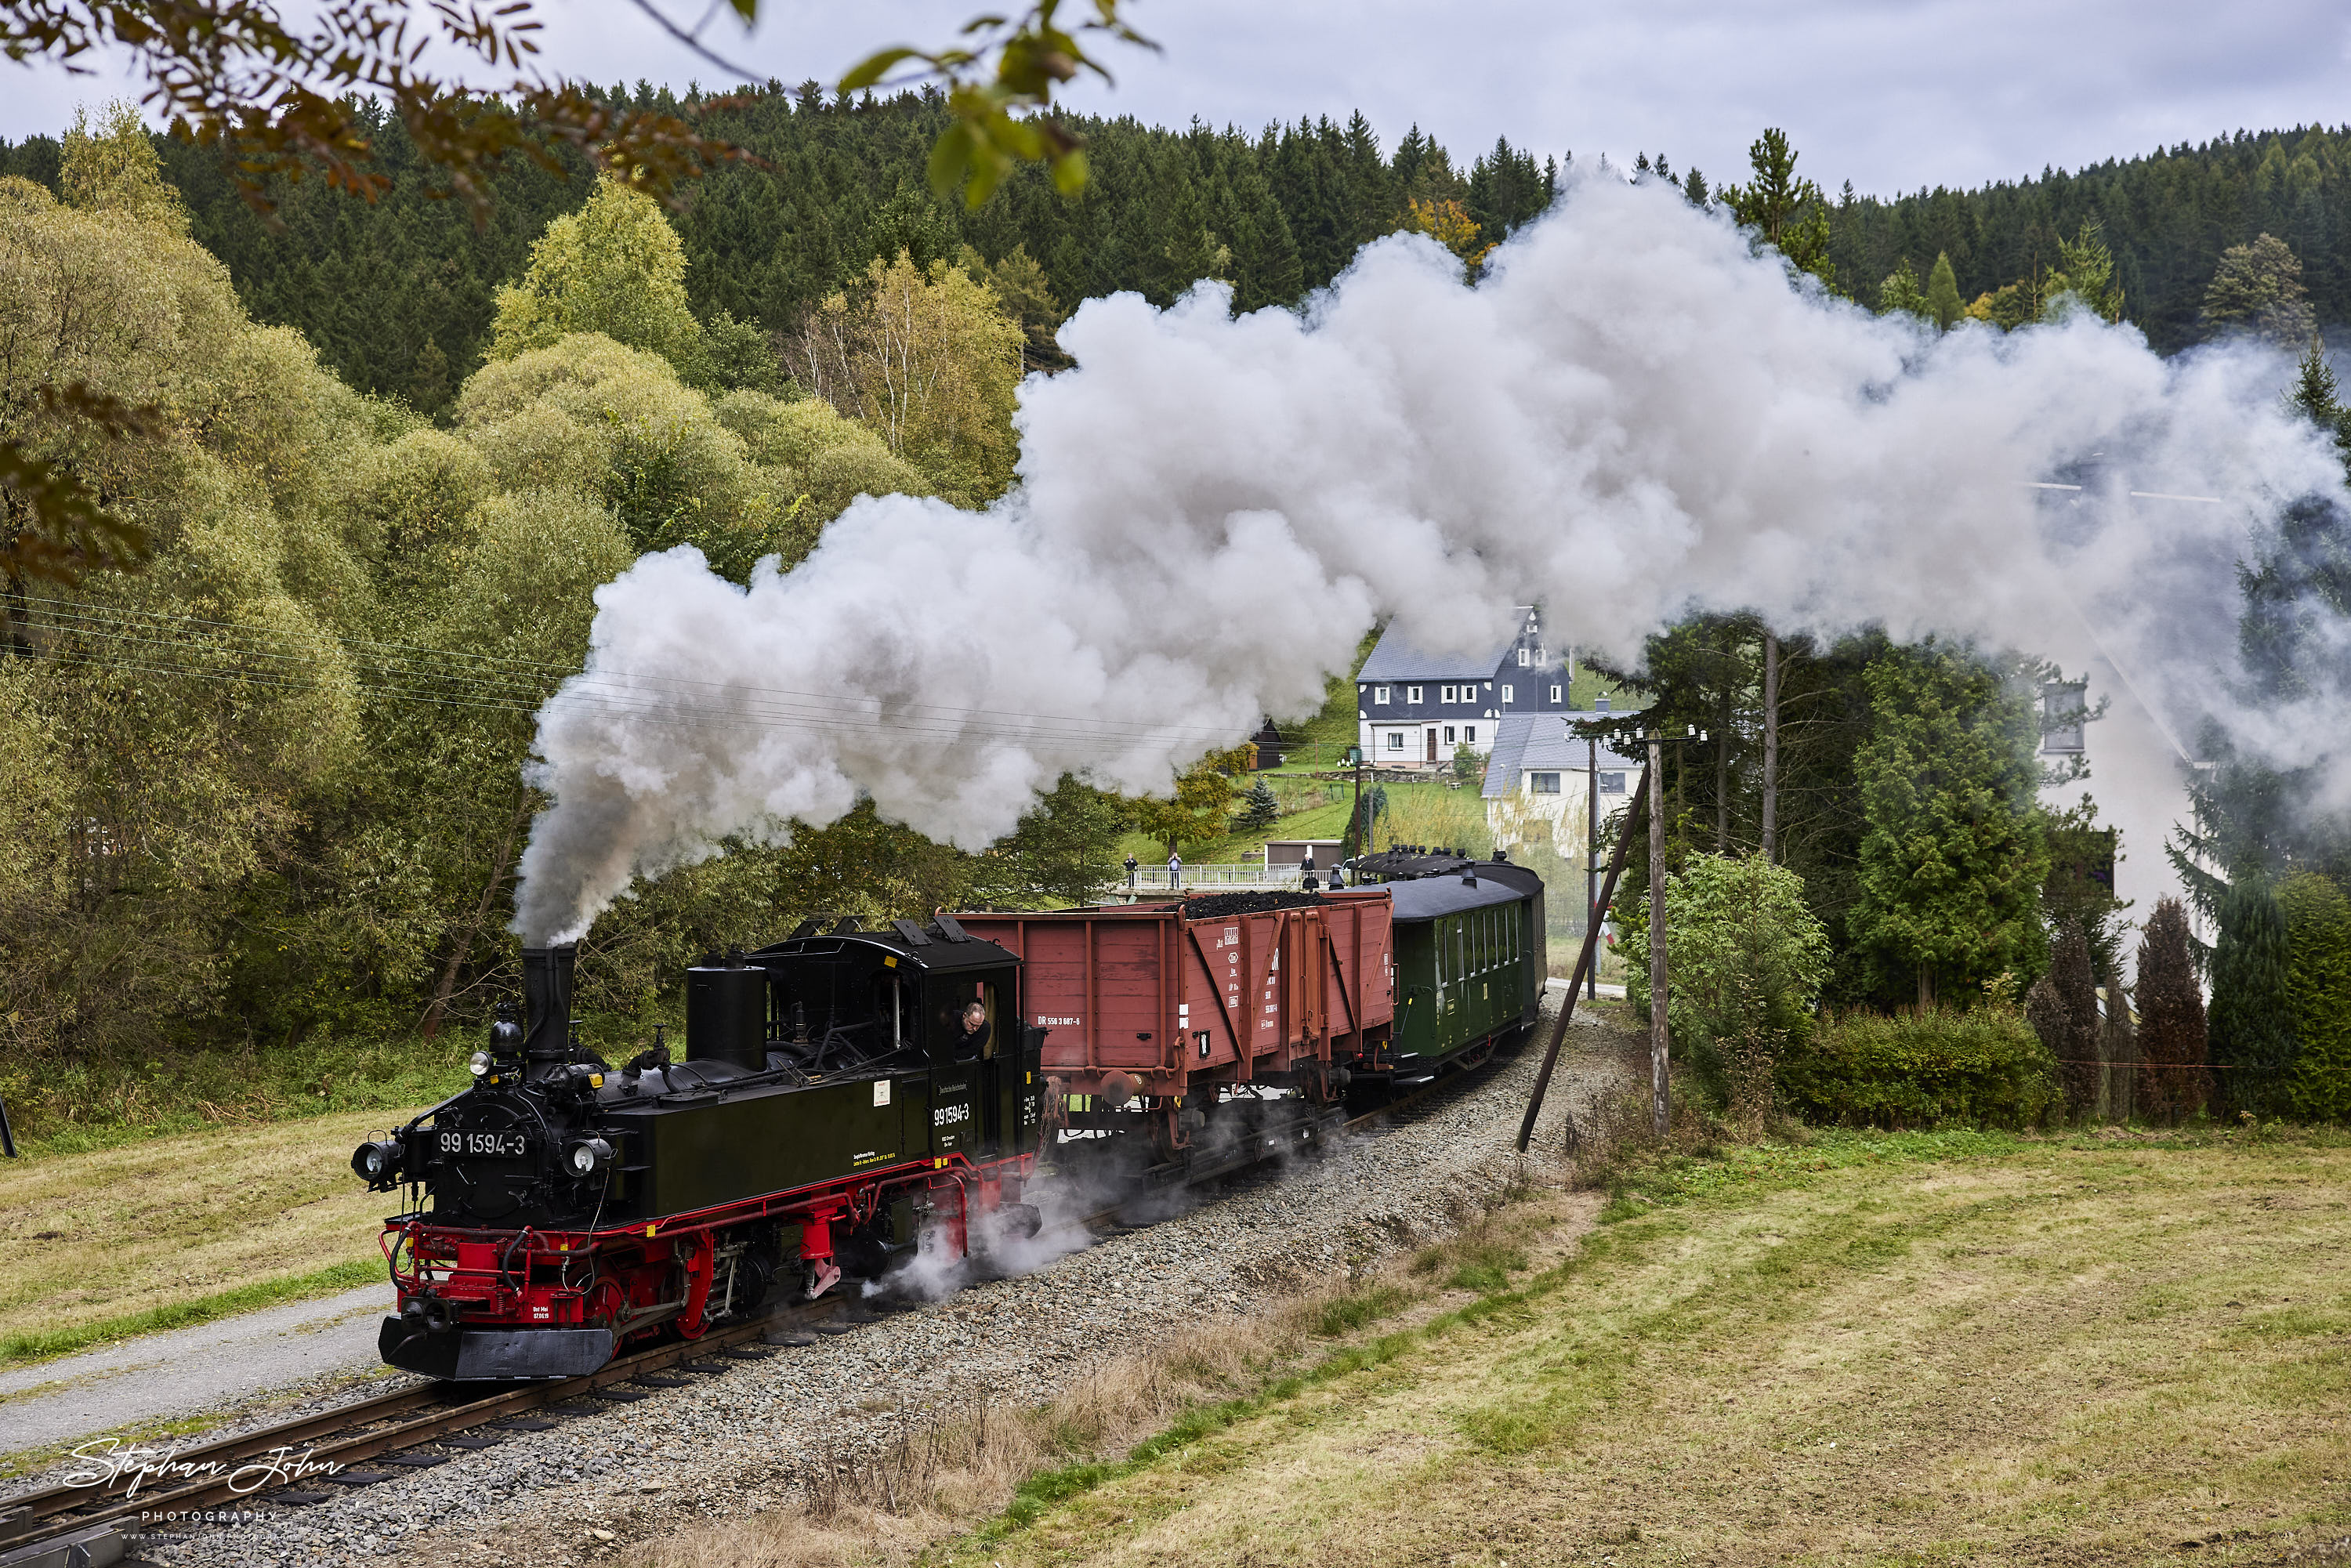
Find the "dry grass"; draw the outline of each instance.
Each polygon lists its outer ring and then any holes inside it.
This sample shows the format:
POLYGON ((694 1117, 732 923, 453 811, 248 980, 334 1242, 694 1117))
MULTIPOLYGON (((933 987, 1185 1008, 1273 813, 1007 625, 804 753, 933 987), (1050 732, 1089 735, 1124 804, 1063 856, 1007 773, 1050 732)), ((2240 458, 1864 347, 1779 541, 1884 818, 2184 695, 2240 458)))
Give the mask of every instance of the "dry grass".
POLYGON ((315 1279, 334 1267, 376 1259, 380 1220, 399 1200, 365 1191, 348 1168, 350 1149, 387 1122, 386 1112, 364 1112, 283 1123, 223 1127, 94 1151, 0 1163, 0 1342, 144 1312, 186 1300, 286 1278, 315 1279))
MULTIPOLYGON (((2272 1562, 2343 1537, 2351 1519, 2339 1482, 2351 1469, 2351 1300, 2338 1261, 2351 1232, 2351 1151, 2304 1142, 2015 1139, 1948 1135, 1847 1136, 1619 1169, 1618 1214, 1573 1262, 1380 1343, 1384 1350, 1281 1388, 1226 1424, 1197 1429, 933 1553, 951 1564, 1120 1563, 1904 1563, 2272 1562)), ((1496 1239, 1463 1238, 1457 1251, 1468 1264, 1496 1239)))
POLYGON ((1094 1368, 1044 1407, 1017 1407, 981 1396, 884 1451, 844 1456, 800 1480, 795 1498, 783 1508, 647 1544, 634 1560, 649 1568, 901 1568, 1011 1505, 1085 1488, 1131 1454, 1220 1426, 1258 1404, 1265 1393, 1375 1331, 1390 1334, 1475 1299, 1479 1290, 1562 1257, 1598 1205, 1585 1198, 1526 1201, 1532 1194, 1523 1188, 1502 1196, 1518 1201, 1503 1215, 1463 1204, 1453 1217, 1461 1227, 1444 1239, 1356 1280, 1294 1295, 1253 1316, 1186 1328, 1156 1354, 1121 1356, 1094 1368))

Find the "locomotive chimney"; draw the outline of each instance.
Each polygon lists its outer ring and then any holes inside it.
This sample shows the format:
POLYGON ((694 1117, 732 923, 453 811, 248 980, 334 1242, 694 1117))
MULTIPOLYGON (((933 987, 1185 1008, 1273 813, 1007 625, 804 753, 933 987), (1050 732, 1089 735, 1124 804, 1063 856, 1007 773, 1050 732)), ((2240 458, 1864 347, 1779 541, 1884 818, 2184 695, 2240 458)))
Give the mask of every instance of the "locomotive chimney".
POLYGON ((526 1018, 525 1059, 535 1061, 563 1061, 569 1052, 569 1017, 573 993, 575 945, 523 949, 526 1018))

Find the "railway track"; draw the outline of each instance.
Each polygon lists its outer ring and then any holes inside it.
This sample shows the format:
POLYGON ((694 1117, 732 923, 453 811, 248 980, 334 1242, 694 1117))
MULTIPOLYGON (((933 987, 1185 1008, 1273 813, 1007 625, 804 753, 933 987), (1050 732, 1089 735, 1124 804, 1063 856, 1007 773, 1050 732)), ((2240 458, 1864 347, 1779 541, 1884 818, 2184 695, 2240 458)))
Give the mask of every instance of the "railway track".
MULTIPOLYGON (((56 1486, 0 1503, 0 1568, 101 1568, 129 1562, 125 1526, 160 1514, 178 1517, 263 1505, 299 1508, 324 1501, 345 1489, 391 1479, 402 1469, 435 1466, 501 1442, 505 1435, 538 1430, 712 1375, 815 1336, 883 1320, 859 1304, 829 1298, 620 1357, 593 1375, 481 1391, 476 1385, 437 1385, 402 1389, 188 1448, 172 1448, 164 1475, 133 1469, 94 1484, 56 1486)), ((1474 1085, 1500 1051, 1436 1078, 1344 1122, 1321 1124, 1316 1132, 1363 1131, 1440 1108, 1474 1085)), ((1092 1230, 1128 1228, 1124 1203, 1104 1207, 1079 1222, 1092 1230)), ((1199 1185, 1264 1165, 1269 1155, 1207 1172, 1199 1185)))

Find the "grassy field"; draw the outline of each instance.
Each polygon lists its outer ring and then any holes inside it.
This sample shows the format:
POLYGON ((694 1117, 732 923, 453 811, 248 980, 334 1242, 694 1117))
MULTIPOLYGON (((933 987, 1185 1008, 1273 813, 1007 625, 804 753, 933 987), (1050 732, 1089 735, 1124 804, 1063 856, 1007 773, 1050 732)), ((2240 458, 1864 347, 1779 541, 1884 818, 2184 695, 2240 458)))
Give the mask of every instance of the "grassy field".
POLYGON ((1623 1191, 1573 1261, 1520 1277, 1468 1308, 1348 1354, 1226 1421, 1062 1490, 1048 1477, 989 1530, 944 1553, 954 1563, 2084 1563, 2260 1562, 2346 1533, 2351 1468, 2351 1284, 2342 1273, 2351 1153, 2335 1143, 2096 1139, 2040 1144, 1965 1134, 1826 1138, 1810 1147, 1760 1147, 1654 1177, 1623 1191))
POLYGON ((363 1111, 256 1125, 221 1126, 83 1152, 0 1163, 0 1365, 69 1352, 106 1339, 179 1326, 295 1298, 329 1293, 384 1277, 374 1236, 399 1198, 365 1191, 348 1167, 351 1149, 391 1119, 384 1112, 363 1111))
POLYGON ((2336 1134, 2101 1135, 2047 1140, 1962 1133, 1876 1135, 1836 1133, 1654 1163, 1598 1196, 1548 1193, 1489 1217, 1407 1266, 1198 1346, 1178 1335, 1161 1363, 1123 1363, 1108 1374, 1130 1409, 1170 1408, 1166 1385, 1188 1379, 1193 1399, 1136 1437, 1102 1416, 1100 1387, 1033 1416, 1025 1440, 967 1433, 924 1441, 957 1460, 911 1508, 851 1497, 655 1544, 646 1562, 778 1565, 922 1563, 931 1568, 1067 1564, 1858 1564, 2276 1563, 2350 1557, 2351 1288, 2340 1262, 2351 1232, 2351 1147, 2336 1134))

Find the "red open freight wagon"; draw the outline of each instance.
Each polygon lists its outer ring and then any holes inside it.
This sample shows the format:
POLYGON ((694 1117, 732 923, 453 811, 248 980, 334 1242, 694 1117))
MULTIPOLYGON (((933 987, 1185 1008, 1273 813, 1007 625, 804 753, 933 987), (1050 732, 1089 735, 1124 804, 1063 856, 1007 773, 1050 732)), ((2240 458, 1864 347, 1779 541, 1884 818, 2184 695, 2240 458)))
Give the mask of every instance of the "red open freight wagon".
POLYGON ((1165 1144, 1181 1149, 1203 1111, 1234 1089, 1251 1084, 1295 1089, 1313 1102, 1333 1101, 1344 1087, 1344 1069, 1390 1035, 1395 997, 1391 900, 1387 889, 1336 890, 1300 906, 1217 913, 1224 898, 1019 914, 959 915, 962 928, 1021 957, 1024 1023, 1042 1028, 1050 1105, 1060 1096, 1097 1097, 1115 1107, 1140 1097, 1148 1110, 1166 1113, 1165 1144))

